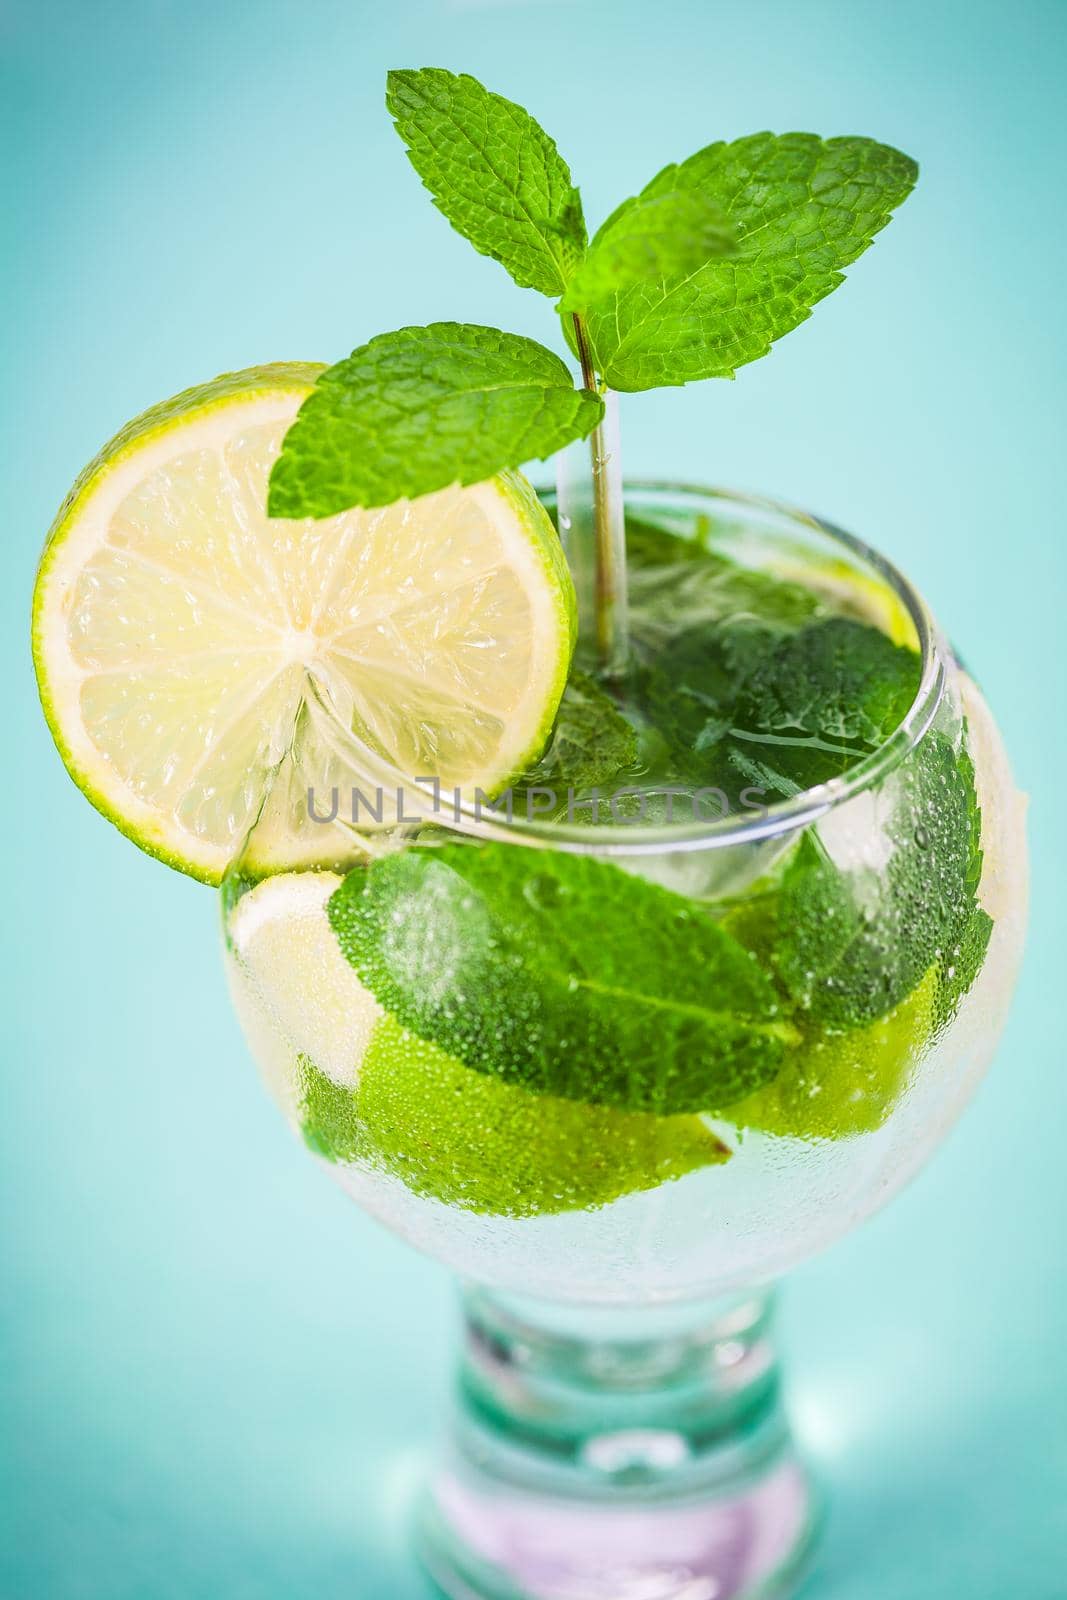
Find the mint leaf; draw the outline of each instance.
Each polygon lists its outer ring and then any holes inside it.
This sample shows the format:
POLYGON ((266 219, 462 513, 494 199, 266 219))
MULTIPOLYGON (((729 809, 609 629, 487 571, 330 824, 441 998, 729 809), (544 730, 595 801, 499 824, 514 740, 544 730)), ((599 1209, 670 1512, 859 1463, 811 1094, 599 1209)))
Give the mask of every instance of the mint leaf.
POLYGON ((837 866, 812 830, 804 836, 783 878, 778 911, 780 942, 774 961, 789 992, 814 1018, 839 1026, 855 1026, 884 1015, 914 990, 933 963, 948 964, 976 908, 971 885, 972 821, 977 805, 968 762, 960 760, 944 735, 930 732, 887 781, 879 809, 888 813, 880 824, 891 853, 882 865, 837 866))
POLYGON ((499 261, 520 286, 533 288, 553 297, 562 293, 587 241, 580 197, 556 145, 526 110, 489 90, 472 77, 434 68, 389 72, 386 102, 417 173, 445 218, 481 252, 499 261))
MULTIPOLYGON (((978 803, 974 766, 965 744, 957 758, 958 769, 968 788, 969 827, 966 872, 967 901, 952 929, 940 964, 939 983, 935 1004, 935 1022, 939 1028, 951 1019, 964 995, 969 991, 983 966, 994 924, 992 919, 976 899, 984 861, 981 843, 981 811, 978 803)), ((965 742, 967 730, 965 723, 962 735, 965 742)))
POLYGON ((779 639, 778 631, 753 617, 741 617, 731 622, 701 622, 679 632, 660 650, 640 677, 640 696, 652 724, 663 733, 674 756, 690 776, 708 777, 710 752, 732 730, 736 702, 746 680, 779 639))
POLYGON ((575 389, 567 367, 556 355, 530 339, 475 325, 440 323, 380 335, 322 374, 286 435, 270 476, 268 513, 280 517, 326 517, 354 506, 377 506, 457 484, 469 484, 533 458, 544 459, 570 441, 588 434, 602 415, 603 402, 590 392, 575 389))
POLYGON ((709 1110, 731 1103, 773 1077, 796 1030, 780 1017, 773 985, 756 961, 698 905, 605 862, 560 852, 489 843, 407 848, 348 875, 327 906, 342 951, 373 994, 402 1025, 478 1071, 524 1087, 570 1099, 658 1113, 709 1110))
POLYGON ((733 710, 730 737, 742 756, 764 762, 785 780, 775 785, 783 795, 824 783, 879 747, 903 720, 915 697, 921 672, 918 655, 894 643, 874 627, 849 618, 824 619, 774 643, 747 676, 733 710))
POLYGON ((518 782, 519 787, 541 786, 555 789, 562 803, 568 788, 582 792, 607 784, 634 769, 638 758, 638 733, 610 697, 589 674, 572 670, 563 694, 550 741, 536 764, 518 782))
MULTIPOLYGON (((870 1030, 880 1019, 910 1017, 916 1022, 915 1047, 948 1022, 982 969, 994 923, 976 899, 982 868, 981 821, 972 763, 965 745, 957 753, 942 734, 929 734, 882 790, 877 807, 892 856, 881 866, 841 868, 829 857, 814 829, 803 835, 779 885, 729 910, 723 926, 779 978, 804 1012, 805 1045, 788 1057, 783 1083, 810 1079, 814 1064, 861 1057, 870 1043, 872 1064, 894 1035, 870 1030)), ((781 776, 767 773, 768 787, 781 776)))
POLYGON ((719 203, 698 189, 683 189, 645 198, 640 196, 623 203, 599 230, 571 280, 559 307, 562 312, 581 312, 618 291, 640 284, 691 274, 711 261, 732 254, 736 248, 735 232, 719 203))
POLYGON ((653 573, 639 572, 631 588, 642 596, 642 622, 648 616, 648 601, 657 598, 666 619, 684 619, 691 608, 705 613, 701 620, 649 638, 649 658, 639 677, 640 699, 651 721, 665 735, 679 773, 734 790, 744 786, 787 797, 840 773, 879 745, 901 720, 913 699, 919 672, 917 656, 891 642, 875 628, 843 617, 823 618, 797 630, 797 624, 817 612, 819 601, 808 591, 709 554, 700 562, 677 563, 663 574, 663 594, 657 595, 653 573))
POLYGON ((941 1028, 954 1016, 960 1002, 973 985, 984 963, 994 925, 993 920, 983 908, 975 902, 950 936, 939 970, 939 980, 935 1003, 935 1026, 941 1028))
POLYGON ((714 143, 679 165, 666 168, 641 192, 642 201, 691 188, 720 206, 736 232, 737 251, 689 273, 666 274, 660 282, 626 288, 590 309, 586 329, 596 367, 608 385, 626 391, 734 375, 736 368, 766 354, 772 342, 807 319, 814 305, 842 282, 842 269, 862 254, 915 184, 918 168, 906 155, 868 139, 852 137, 823 140, 811 134, 759 134, 728 143, 714 143))

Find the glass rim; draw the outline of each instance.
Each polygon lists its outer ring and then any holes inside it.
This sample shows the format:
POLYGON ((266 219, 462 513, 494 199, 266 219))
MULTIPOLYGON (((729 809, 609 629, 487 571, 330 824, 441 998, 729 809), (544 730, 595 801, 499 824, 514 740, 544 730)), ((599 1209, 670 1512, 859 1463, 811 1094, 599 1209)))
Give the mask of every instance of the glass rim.
MULTIPOLYGON (((888 585, 907 613, 915 629, 921 662, 919 682, 908 712, 884 741, 843 774, 788 798, 744 813, 667 823, 621 822, 584 824, 537 817, 509 818, 492 813, 492 806, 451 800, 442 808, 440 789, 412 779, 410 792, 430 802, 431 814, 426 820, 446 830, 481 839, 580 854, 621 857, 722 848, 765 841, 808 826, 881 781, 910 754, 929 730, 942 699, 947 679, 948 649, 933 615, 921 594, 895 565, 870 544, 827 520, 777 499, 690 482, 641 478, 625 480, 624 491, 721 499, 736 506, 769 512, 826 536, 868 566, 888 585)), ((614 793, 640 792, 639 785, 627 785, 614 793)), ((323 696, 316 693, 321 709, 330 710, 323 696)), ((338 728, 344 737, 358 741, 359 737, 338 728)), ((542 485, 538 494, 553 493, 542 485)))

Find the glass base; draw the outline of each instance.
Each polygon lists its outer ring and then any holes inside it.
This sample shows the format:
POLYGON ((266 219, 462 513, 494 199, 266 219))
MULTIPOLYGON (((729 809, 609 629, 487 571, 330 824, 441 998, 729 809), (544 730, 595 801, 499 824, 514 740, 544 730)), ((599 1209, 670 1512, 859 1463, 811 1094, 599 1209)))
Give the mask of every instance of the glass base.
POLYGON ((466 1302, 467 1336, 450 1447, 424 1497, 419 1526, 419 1554, 431 1578, 451 1600, 743 1600, 785 1594, 800 1577, 814 1542, 818 1519, 811 1483, 795 1454, 781 1404, 767 1295, 760 1293, 710 1307, 617 1313, 524 1306, 476 1292, 466 1302))

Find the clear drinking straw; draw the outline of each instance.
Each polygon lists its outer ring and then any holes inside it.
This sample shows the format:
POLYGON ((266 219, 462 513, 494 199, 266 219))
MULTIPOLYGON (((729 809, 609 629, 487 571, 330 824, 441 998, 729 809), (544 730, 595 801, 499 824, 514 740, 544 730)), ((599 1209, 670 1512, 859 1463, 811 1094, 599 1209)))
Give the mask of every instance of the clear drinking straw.
POLYGON ((606 414, 588 441, 576 443, 560 453, 557 462, 557 505, 560 535, 577 591, 579 639, 594 643, 598 666, 610 678, 624 674, 629 655, 625 532, 617 394, 609 390, 604 395, 606 414))

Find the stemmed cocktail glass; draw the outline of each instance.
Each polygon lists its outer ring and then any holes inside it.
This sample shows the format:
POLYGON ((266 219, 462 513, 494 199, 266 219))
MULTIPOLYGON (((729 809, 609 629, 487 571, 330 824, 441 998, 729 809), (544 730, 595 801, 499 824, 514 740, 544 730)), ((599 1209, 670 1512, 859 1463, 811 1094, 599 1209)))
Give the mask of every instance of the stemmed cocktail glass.
MULTIPOLYGON (((308 710, 330 769, 302 770, 296 745, 284 795, 317 793, 323 843, 312 868, 273 881, 245 868, 256 852, 256 829, 223 886, 228 970, 249 1043, 275 1096, 318 1160, 373 1216, 454 1271, 464 1284, 465 1332, 451 1439, 424 1498, 419 1541, 428 1570, 449 1595, 515 1600, 711 1600, 771 1593, 797 1572, 811 1543, 815 1504, 782 1410, 770 1294, 775 1280, 887 1202, 928 1159, 967 1101, 995 1049, 1014 983, 1024 929, 1026 869, 1020 804, 991 714, 917 593, 887 562, 857 540, 793 509, 715 491, 637 484, 626 492, 626 516, 706 543, 748 569, 812 587, 919 651, 919 689, 903 723, 867 758, 828 783, 723 815, 692 794, 605 817, 503 813, 396 771, 351 733, 321 688, 308 710), (591 1105, 561 1093, 547 1067, 539 1017, 501 1017, 501 1059, 520 1042, 528 1076, 473 1069, 441 1049, 439 1021, 473 1012, 472 986, 495 983, 514 953, 467 880, 452 873, 457 851, 496 852, 524 941, 555 962, 573 962, 575 990, 590 982, 588 944, 601 939, 622 873, 649 886, 649 968, 662 958, 659 909, 725 926, 772 975, 789 974, 782 939, 819 953, 835 916, 856 919, 851 938, 872 993, 884 982, 886 1004, 833 1011, 832 976, 817 1048, 772 1019, 761 1024, 785 1049, 776 1078, 727 1105, 657 1100, 655 1048, 650 1049, 646 1100, 621 1112, 613 1089, 591 1105), (396 1014, 371 996, 339 943, 346 892, 357 893, 368 862, 389 857, 414 863, 395 889, 375 950, 396 1014), (965 857, 976 908, 955 945, 927 950, 902 996, 898 956, 965 857), (848 903, 816 905, 820 927, 791 928, 782 877, 803 850, 834 863, 848 903), (359 818, 323 796, 378 793, 359 818)), ((688 934, 678 947, 697 1004, 737 1008, 737 992, 719 971, 694 969, 688 934)), ((604 1050, 602 1006, 586 1037, 576 1003, 570 1044, 576 1061, 604 1050)), ((699 1081, 699 1055, 681 1058, 699 1081)))

